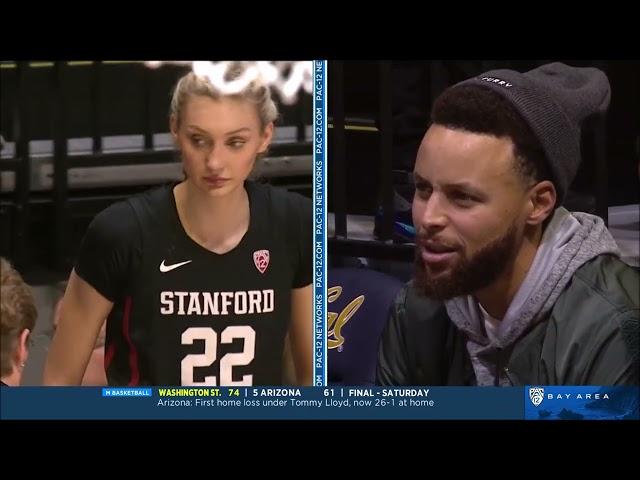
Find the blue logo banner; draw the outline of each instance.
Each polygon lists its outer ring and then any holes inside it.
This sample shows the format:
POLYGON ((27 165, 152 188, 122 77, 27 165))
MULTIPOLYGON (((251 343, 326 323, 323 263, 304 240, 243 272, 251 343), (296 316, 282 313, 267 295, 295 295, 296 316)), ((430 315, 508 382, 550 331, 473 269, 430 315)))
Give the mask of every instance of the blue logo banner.
POLYGON ((640 389, 636 387, 558 386, 527 386, 525 390, 525 418, 531 420, 614 420, 639 419, 639 400, 640 389))
POLYGON ((132 396, 152 396, 152 388, 118 387, 107 387, 102 389, 102 396, 105 397, 132 396))

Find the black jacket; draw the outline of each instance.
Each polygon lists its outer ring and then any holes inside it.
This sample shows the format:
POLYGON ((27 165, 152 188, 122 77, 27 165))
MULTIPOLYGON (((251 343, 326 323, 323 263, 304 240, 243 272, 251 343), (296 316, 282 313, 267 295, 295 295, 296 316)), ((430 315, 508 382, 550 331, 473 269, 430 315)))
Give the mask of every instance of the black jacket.
MULTIPOLYGON (((530 385, 637 385, 639 381, 639 304, 640 277, 637 271, 610 255, 601 255, 580 267, 545 318, 537 322, 507 349, 498 352, 492 360, 495 367, 513 386, 530 385)), ((380 342, 378 358, 377 383, 383 385, 476 385, 476 378, 466 346, 466 338, 450 320, 444 305, 420 295, 409 283, 397 296, 387 325, 380 342)))

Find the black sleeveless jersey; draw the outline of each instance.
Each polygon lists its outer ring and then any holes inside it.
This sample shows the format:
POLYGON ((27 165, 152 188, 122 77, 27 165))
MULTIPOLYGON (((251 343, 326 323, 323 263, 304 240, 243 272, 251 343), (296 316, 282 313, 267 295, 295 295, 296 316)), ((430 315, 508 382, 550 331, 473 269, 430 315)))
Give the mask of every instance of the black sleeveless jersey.
POLYGON ((250 202, 250 221, 248 230, 238 245, 230 252, 220 255, 203 248, 186 234, 178 217, 172 185, 160 187, 111 206, 95 217, 85 235, 75 267, 75 272, 114 304, 108 319, 105 352, 105 366, 109 385, 277 385, 282 383, 282 360, 284 340, 290 322, 291 290, 311 284, 312 256, 312 217, 310 200, 300 195, 248 181, 245 185, 250 202))

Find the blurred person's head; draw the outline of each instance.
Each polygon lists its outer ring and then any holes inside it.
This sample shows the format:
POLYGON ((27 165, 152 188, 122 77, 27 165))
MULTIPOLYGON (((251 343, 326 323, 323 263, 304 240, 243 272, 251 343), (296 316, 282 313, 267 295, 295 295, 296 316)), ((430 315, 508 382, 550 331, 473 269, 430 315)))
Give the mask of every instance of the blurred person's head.
POLYGON ((37 317, 37 311, 31 289, 23 280, 21 276, 6 259, 0 257, 0 315, 1 349, 0 353, 1 381, 8 385, 15 386, 20 385, 23 370, 28 357, 30 338, 35 326, 37 317))

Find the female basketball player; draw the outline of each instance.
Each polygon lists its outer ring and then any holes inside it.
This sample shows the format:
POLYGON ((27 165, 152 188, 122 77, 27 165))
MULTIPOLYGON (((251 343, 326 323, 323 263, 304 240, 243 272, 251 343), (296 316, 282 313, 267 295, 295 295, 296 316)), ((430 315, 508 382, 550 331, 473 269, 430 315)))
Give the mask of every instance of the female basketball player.
MULTIPOLYGON (((108 317, 105 352, 105 368, 110 385, 277 385, 282 383, 282 360, 285 336, 289 334, 298 384, 312 384, 312 304, 311 283, 312 227, 311 202, 302 196, 247 180, 257 160, 266 152, 273 134, 277 110, 268 87, 256 80, 238 94, 227 94, 214 87, 209 81, 190 72, 178 82, 171 102, 170 130, 182 157, 185 181, 158 188, 113 205, 96 216, 86 233, 62 303, 61 320, 51 346, 44 373, 45 385, 79 385, 104 320, 108 317)), ((235 64, 227 73, 226 81, 237 79, 243 72, 242 64, 235 64)))

